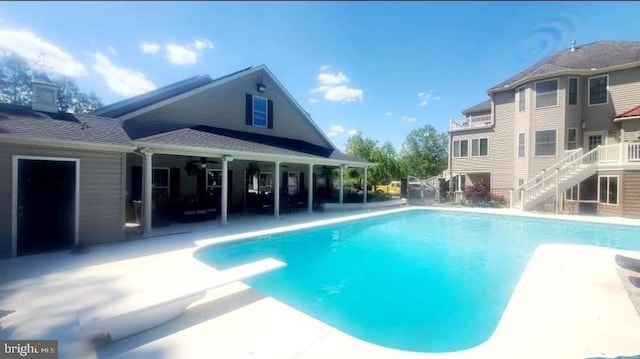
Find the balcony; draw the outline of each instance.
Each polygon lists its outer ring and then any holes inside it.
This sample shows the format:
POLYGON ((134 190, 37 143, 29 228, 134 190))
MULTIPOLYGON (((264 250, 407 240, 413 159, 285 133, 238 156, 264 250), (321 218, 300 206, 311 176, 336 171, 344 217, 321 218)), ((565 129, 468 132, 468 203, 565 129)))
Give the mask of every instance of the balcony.
POLYGON ((598 163, 601 165, 612 164, 618 164, 631 163, 640 164, 640 142, 623 142, 621 143, 603 146, 600 155, 598 163))
POLYGON ((457 131, 489 127, 492 123, 492 114, 486 114, 488 115, 470 116, 466 117, 464 120, 450 119, 450 131, 457 131))

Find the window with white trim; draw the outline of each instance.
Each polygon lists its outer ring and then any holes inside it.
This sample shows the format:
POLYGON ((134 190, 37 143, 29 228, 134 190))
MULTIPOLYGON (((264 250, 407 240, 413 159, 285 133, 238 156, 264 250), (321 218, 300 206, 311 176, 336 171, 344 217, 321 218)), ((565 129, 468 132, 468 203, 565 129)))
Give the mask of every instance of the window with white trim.
POLYGON ((552 130, 535 131, 535 156, 556 156, 556 129, 552 130))
POLYGON ((524 157, 525 155, 525 133, 519 133, 518 136, 518 157, 524 157))
POLYGON ((618 204, 618 182, 619 176, 615 175, 603 175, 598 177, 598 202, 603 204, 616 205, 618 204))
POLYGON ((568 128, 567 131, 567 148, 568 150, 572 150, 577 148, 577 128, 568 128))
POLYGON ((592 77, 588 79, 589 105, 593 105, 604 104, 608 103, 608 75, 604 75, 602 76, 592 77))
POLYGON ((578 78, 574 77, 570 77, 568 80, 568 92, 567 103, 570 105, 577 105, 578 103, 578 93, 579 89, 578 84, 578 78))
POLYGON ((168 198, 170 195, 170 177, 169 168, 155 168, 155 166, 152 170, 152 199, 168 198))
POLYGON ((579 191, 579 184, 578 184, 566 190, 565 196, 565 200, 568 200, 575 201, 579 200, 579 195, 578 197, 579 191))
POLYGON ((453 157, 455 158, 464 157, 468 157, 468 140, 464 139, 466 140, 457 140, 453 141, 453 157))
POLYGON ((526 86, 522 86, 517 89, 518 105, 518 112, 522 112, 526 111, 526 86))
POLYGON ((478 139, 472 139, 472 145, 471 156, 473 157, 484 156, 488 156, 488 138, 482 138, 478 139))
POLYGON ((535 83, 536 97, 536 108, 555 106, 558 104, 558 79, 551 80, 543 81, 535 83))
POLYGON ((252 122, 253 126, 266 128, 268 119, 268 103, 267 99, 256 96, 253 96, 253 115, 252 122))

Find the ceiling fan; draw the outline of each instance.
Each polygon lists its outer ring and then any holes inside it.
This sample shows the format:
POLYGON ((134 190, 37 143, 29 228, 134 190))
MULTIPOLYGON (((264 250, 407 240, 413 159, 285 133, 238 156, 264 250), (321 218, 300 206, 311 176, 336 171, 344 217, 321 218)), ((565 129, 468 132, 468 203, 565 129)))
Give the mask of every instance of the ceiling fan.
POLYGON ((209 164, 218 164, 221 162, 213 160, 209 160, 205 157, 202 157, 198 160, 190 160, 186 161, 186 163, 184 167, 188 174, 190 175, 195 174, 196 170, 203 170, 207 168, 209 164))

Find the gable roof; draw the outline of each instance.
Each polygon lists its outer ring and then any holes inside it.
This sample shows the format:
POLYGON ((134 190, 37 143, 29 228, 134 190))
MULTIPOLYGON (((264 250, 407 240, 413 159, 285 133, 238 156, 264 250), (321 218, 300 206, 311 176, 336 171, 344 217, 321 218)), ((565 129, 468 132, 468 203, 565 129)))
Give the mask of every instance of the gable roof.
POLYGON ((614 118, 614 122, 620 121, 622 120, 635 119, 640 118, 640 106, 637 106, 631 109, 615 115, 614 118))
POLYGON ((468 108, 461 112, 465 115, 469 115, 475 113, 491 112, 491 99, 488 99, 484 101, 468 108))
POLYGON ((315 145, 304 141, 286 138, 226 129, 208 126, 198 125, 137 139, 135 143, 141 146, 175 148, 199 150, 205 149, 223 152, 227 154, 241 155, 246 153, 252 156, 259 155, 272 160, 274 156, 286 156, 310 159, 314 158, 321 162, 328 162, 323 160, 328 160, 348 162, 352 164, 370 165, 368 161, 342 153, 338 150, 315 145))
POLYGON ((556 74, 578 74, 583 73, 587 74, 592 71, 601 70, 618 66, 635 64, 640 65, 640 42, 626 41, 600 41, 576 47, 574 52, 569 49, 562 50, 539 62, 521 72, 490 88, 488 91, 491 92, 509 89, 526 81, 556 74))
POLYGON ((16 106, 7 104, 0 104, 0 138, 7 140, 12 139, 35 140, 48 144, 58 141, 70 143, 95 145, 95 149, 101 146, 127 151, 132 151, 135 146, 117 121, 112 119, 93 115, 82 115, 63 112, 53 113, 34 111, 27 107, 16 106))
POLYGON ((238 71, 213 79, 207 75, 202 75, 190 78, 138 96, 103 107, 93 112, 93 114, 116 118, 121 122, 144 113, 207 90, 222 84, 261 70, 265 71, 285 96, 300 112, 313 128, 333 149, 337 148, 324 132, 318 127, 311 117, 284 87, 268 68, 263 64, 261 65, 248 67, 238 71))

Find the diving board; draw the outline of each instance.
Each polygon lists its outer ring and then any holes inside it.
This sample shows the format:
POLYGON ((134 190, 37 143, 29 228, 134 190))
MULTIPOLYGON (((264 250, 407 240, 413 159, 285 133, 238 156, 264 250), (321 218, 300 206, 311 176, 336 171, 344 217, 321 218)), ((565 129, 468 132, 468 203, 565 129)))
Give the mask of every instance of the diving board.
POLYGON ((169 321, 181 315, 190 304, 204 297, 207 291, 237 281, 283 267, 285 263, 273 258, 267 258, 195 278, 190 278, 185 282, 166 290, 150 291, 126 297, 108 306, 93 309, 80 315, 79 322, 81 336, 92 339, 106 336, 113 341, 147 330, 169 321))

